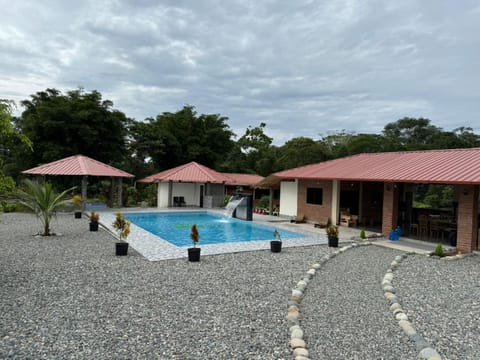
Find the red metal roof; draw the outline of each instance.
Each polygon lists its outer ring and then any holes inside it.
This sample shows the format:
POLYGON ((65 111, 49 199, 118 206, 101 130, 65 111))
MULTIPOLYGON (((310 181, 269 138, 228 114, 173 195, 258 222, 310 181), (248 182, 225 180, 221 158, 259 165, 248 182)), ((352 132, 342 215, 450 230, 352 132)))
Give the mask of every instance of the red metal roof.
POLYGON ((213 183, 226 183, 233 180, 231 178, 221 173, 195 162, 191 162, 186 164, 154 174, 143 179, 139 180, 139 182, 151 183, 152 182, 166 182, 170 181, 177 182, 181 182, 204 183, 208 182, 213 183))
POLYGON ((253 186, 265 178, 261 176, 253 174, 233 173, 222 173, 232 179, 225 184, 230 185, 249 186, 253 186))
POLYGON ((46 164, 27 170, 23 171, 24 174, 47 175, 73 175, 80 176, 84 175, 97 176, 120 177, 135 177, 133 175, 83 155, 75 155, 70 157, 69 157, 46 164))
POLYGON ((363 181, 402 182, 425 183, 472 184, 480 184, 480 148, 470 148, 466 149, 456 149, 421 151, 360 154, 274 173, 255 186, 259 187, 269 186, 284 179, 317 179, 363 181))

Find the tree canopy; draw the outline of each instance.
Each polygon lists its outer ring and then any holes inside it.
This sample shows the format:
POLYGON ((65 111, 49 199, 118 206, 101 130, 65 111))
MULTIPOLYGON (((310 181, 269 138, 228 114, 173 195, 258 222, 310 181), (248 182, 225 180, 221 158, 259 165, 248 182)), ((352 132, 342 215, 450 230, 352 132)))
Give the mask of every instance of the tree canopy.
POLYGON ((103 99, 99 91, 85 92, 82 88, 64 93, 54 89, 46 89, 21 102, 25 109, 19 118, 12 118, 12 102, 0 99, 0 162, 6 175, 16 177, 21 170, 76 154, 83 154, 133 173, 139 178, 192 161, 196 161, 219 171, 253 173, 265 176, 277 171, 360 153, 431 149, 480 147, 480 137, 469 127, 462 127, 448 131, 434 125, 427 118, 404 118, 386 124, 382 132, 369 134, 341 130, 315 138, 295 137, 278 146, 274 144, 274 139, 267 135, 267 124, 261 121, 256 125, 246 127, 245 132, 238 139, 228 125, 228 118, 219 114, 197 114, 194 106, 187 105, 176 112, 164 112, 143 121, 129 119, 123 112, 113 109, 112 101, 103 99))
POLYGON ((112 108, 113 104, 110 100, 103 100, 99 91, 85 92, 81 89, 70 91, 64 94, 55 89, 48 89, 31 96, 31 100, 25 100, 21 103, 25 110, 20 118, 16 119, 16 127, 33 142, 34 151, 28 154, 22 154, 22 160, 25 168, 57 160, 70 155, 82 154, 113 165, 121 164, 126 156, 126 143, 128 119, 123 113, 112 108))

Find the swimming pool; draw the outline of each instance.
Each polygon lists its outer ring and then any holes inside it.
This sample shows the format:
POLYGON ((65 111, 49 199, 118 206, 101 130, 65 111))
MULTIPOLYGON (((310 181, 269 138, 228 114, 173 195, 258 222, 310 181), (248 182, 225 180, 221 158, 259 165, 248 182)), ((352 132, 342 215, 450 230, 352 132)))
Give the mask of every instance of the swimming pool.
MULTIPOLYGON (((124 216, 134 224, 156 235, 174 245, 181 247, 191 246, 190 232, 192 224, 196 224, 200 235, 199 245, 206 244, 219 244, 237 242, 245 242, 261 240, 274 240, 274 227, 259 224, 234 218, 230 218, 204 211, 193 212, 144 213, 125 213, 124 216)), ((305 235, 291 231, 283 230, 279 230, 283 239, 290 238, 303 238, 305 235)))

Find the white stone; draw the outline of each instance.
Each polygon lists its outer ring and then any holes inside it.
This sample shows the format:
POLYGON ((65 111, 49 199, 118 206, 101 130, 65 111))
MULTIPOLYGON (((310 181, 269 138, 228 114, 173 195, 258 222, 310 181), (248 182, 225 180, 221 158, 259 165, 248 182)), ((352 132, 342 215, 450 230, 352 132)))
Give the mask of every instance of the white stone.
POLYGON ((397 310, 401 310, 401 305, 399 303, 395 303, 390 306, 390 310, 393 312, 397 310))
POLYGON ((306 346, 306 344, 304 340, 296 338, 290 340, 290 346, 292 349, 299 348, 305 348, 306 346))
POLYGON ((400 312, 395 315, 396 320, 406 320, 407 322, 408 318, 406 314, 404 314, 406 313, 400 312))
POLYGON ((312 268, 308 270, 307 273, 307 274, 314 275, 315 275, 315 271, 316 273, 315 269, 312 268))
POLYGON ((303 339, 303 330, 300 328, 296 329, 294 329, 291 333, 291 339, 303 339))
MULTIPOLYGON (((392 311, 393 315, 397 315, 399 312, 403 312, 403 310, 401 307, 400 309, 396 309, 392 311)), ((394 303, 397 304, 399 303, 394 303)), ((407 320, 406 318, 405 320, 407 320)))
POLYGON ((385 275, 383 279, 385 280, 392 281, 393 279, 393 275, 392 273, 389 273, 385 274, 385 275))
POLYGON ((393 269, 398 267, 398 262, 394 260, 394 261, 391 262, 390 267, 393 269))
POLYGON ((303 292, 299 290, 295 289, 293 290, 292 291, 292 296, 295 296, 301 298, 303 296, 303 292))
POLYGON ((388 292, 395 293, 395 291, 393 287, 394 286, 388 285, 387 285, 383 286, 383 288, 384 292, 388 292))
POLYGON ((308 357, 309 355, 309 353, 307 349, 298 347, 300 348, 296 348, 293 350, 293 354, 295 357, 299 356, 308 357))
POLYGON ((301 331, 301 327, 298 325, 294 325, 289 328, 290 333, 291 333, 295 330, 300 329, 301 331))
POLYGON ((417 334, 415 330, 410 322, 406 320, 400 320, 399 323, 400 326, 404 332, 407 336, 413 336, 417 334))
POLYGON ((297 286, 300 286, 298 287, 302 286, 306 286, 307 284, 307 282, 303 280, 300 280, 297 284, 297 286))
POLYGON ((312 268, 315 269, 319 269, 321 266, 321 264, 317 263, 316 263, 312 265, 312 268))

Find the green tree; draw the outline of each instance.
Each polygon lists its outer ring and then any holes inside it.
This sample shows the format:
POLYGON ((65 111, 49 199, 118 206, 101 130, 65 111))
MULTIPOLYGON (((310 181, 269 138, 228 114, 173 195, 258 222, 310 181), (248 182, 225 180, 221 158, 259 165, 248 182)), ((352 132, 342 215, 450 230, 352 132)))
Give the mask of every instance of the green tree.
POLYGON ((322 137, 320 141, 322 142, 325 148, 329 158, 334 159, 342 157, 349 155, 347 146, 354 134, 353 132, 348 132, 345 130, 341 130, 327 135, 322 137))
POLYGON ((274 167, 276 162, 274 149, 271 145, 274 139, 265 134, 266 123, 262 123, 255 127, 249 126, 246 130, 244 135, 237 141, 237 145, 240 149, 241 153, 243 154, 240 160, 244 171, 242 172, 255 173, 264 176, 268 175, 274 167))
POLYGON ((43 224, 43 236, 47 236, 51 235, 50 226, 51 219, 59 207, 71 202, 67 194, 75 188, 72 188, 64 191, 58 194, 53 189, 52 185, 49 183, 40 184, 26 179, 24 183, 25 187, 25 190, 19 190, 20 203, 33 211, 43 224))
POLYGON ((393 151, 389 143, 384 136, 377 134, 357 134, 351 136, 348 141, 345 145, 345 149, 348 155, 351 155, 363 153, 371 153, 393 151))
POLYGON ((26 110, 16 122, 18 129, 32 140, 35 152, 27 154, 20 152, 17 157, 18 161, 22 164, 23 169, 45 163, 57 160, 70 155, 82 154, 115 166, 121 166, 122 162, 126 156, 126 147, 127 127, 129 120, 122 112, 112 109, 113 103, 108 100, 103 100, 99 91, 85 92, 81 89, 67 92, 66 96, 56 89, 48 89, 31 96, 30 100, 21 101, 26 110))
POLYGON ((407 117, 388 124, 384 128, 383 133, 388 143, 392 145, 392 150, 417 150, 432 149, 436 138, 441 134, 442 129, 431 124, 430 119, 420 118, 407 118, 407 117))
POLYGON ((187 106, 175 113, 166 112, 154 118, 149 118, 144 122, 134 122, 131 128, 132 141, 131 148, 133 156, 138 160, 138 164, 152 162, 156 170, 168 169, 192 161, 196 161, 210 167, 214 167, 225 159, 225 154, 231 150, 234 144, 232 138, 234 134, 226 123, 228 119, 217 114, 197 115, 193 106, 187 106))
POLYGON ((12 122, 12 111, 14 106, 14 102, 8 100, 0 99, 0 196, 9 195, 15 190, 15 183, 13 178, 7 175, 8 173, 9 164, 13 164, 13 148, 15 144, 23 146, 26 151, 32 151, 32 146, 31 141, 24 135, 15 129, 12 122))
POLYGON ((284 145, 279 148, 278 166, 280 170, 288 169, 319 162, 327 160, 329 155, 326 147, 324 143, 320 141, 314 141, 313 139, 305 137, 298 137, 287 141, 284 145))

